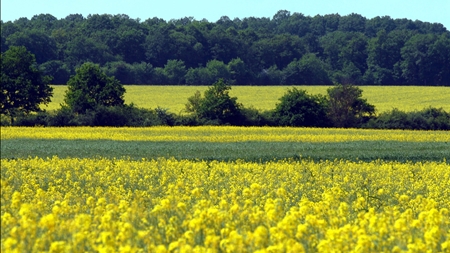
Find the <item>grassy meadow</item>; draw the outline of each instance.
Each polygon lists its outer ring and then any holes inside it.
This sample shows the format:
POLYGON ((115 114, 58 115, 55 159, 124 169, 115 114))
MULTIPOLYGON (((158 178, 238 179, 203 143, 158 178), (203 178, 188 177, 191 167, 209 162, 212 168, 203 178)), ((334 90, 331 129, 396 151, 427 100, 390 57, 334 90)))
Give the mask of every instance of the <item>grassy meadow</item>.
MULTIPOLYGON (((375 105, 378 112, 388 111, 395 108, 405 111, 421 110, 430 106, 438 108, 442 107, 445 111, 450 111, 450 87, 397 86, 361 86, 363 93, 363 97, 367 99, 369 103, 375 105)), ((170 112, 178 114, 183 112, 188 97, 192 96, 197 90, 203 93, 209 86, 159 86, 125 85, 126 90, 125 97, 125 102, 128 104, 133 103, 139 107, 152 109, 157 107, 168 108, 170 112)), ((238 98, 238 102, 247 107, 253 106, 255 108, 261 110, 269 110, 274 108, 279 99, 291 86, 233 86, 229 94, 238 98)), ((51 110, 58 109, 63 102, 66 86, 52 86, 54 89, 54 95, 50 104, 44 109, 51 110)), ((326 91, 329 86, 294 86, 300 89, 304 89, 311 94, 321 94, 325 95, 326 91)))

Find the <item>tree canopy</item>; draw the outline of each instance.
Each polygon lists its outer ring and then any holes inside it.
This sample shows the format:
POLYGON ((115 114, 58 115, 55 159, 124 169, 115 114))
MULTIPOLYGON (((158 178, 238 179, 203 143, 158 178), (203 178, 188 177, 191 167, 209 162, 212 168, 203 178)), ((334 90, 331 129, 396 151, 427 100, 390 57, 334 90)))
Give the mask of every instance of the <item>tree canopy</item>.
POLYGON ((271 17, 250 17, 230 20, 226 15, 214 22, 186 17, 167 21, 156 17, 145 20, 133 19, 125 15, 94 14, 86 17, 77 14, 58 19, 49 14, 39 14, 30 19, 25 18, 1 23, 1 48, 2 52, 13 46, 24 46, 35 55, 39 67, 44 73, 55 77, 54 84, 65 84, 78 67, 87 61, 97 64, 109 75, 114 75, 124 84, 195 84, 210 85, 221 78, 230 83, 245 85, 281 85, 350 83, 357 85, 450 85, 450 32, 441 24, 380 16, 369 19, 355 13, 343 16, 336 14, 309 16, 281 9, 271 17))
POLYGON ((230 97, 229 91, 232 87, 225 83, 223 79, 220 79, 216 82, 204 92, 203 98, 199 92, 198 92, 188 99, 188 103, 186 105, 186 111, 194 114, 194 116, 201 120, 217 124, 226 124, 239 125, 243 119, 241 112, 241 105, 237 101, 237 97, 230 97))
POLYGON ((67 83, 68 87, 64 100, 67 106, 75 112, 79 112, 81 113, 94 109, 99 106, 119 106, 124 105, 124 97, 125 89, 119 81, 113 77, 109 77, 100 69, 99 65, 88 62, 76 69, 76 75, 72 76, 67 83))
POLYGON ((362 90, 358 87, 351 85, 342 85, 340 84, 327 89, 328 97, 328 117, 333 125, 337 127, 356 127, 369 120, 375 113, 375 107, 367 102, 367 100, 362 98, 362 90))
POLYGON ((327 126, 326 118, 327 102, 326 98, 321 96, 308 95, 307 92, 303 90, 299 90, 296 88, 291 88, 279 99, 281 103, 277 103, 274 113, 279 124, 283 126, 295 126, 322 127, 327 126))
POLYGON ((20 113, 27 113, 40 111, 40 104, 48 104, 51 100, 53 88, 48 85, 51 80, 51 77, 43 75, 43 73, 37 69, 35 57, 23 46, 18 47, 12 46, 5 52, 1 54, 1 86, 2 92, 0 93, 1 99, 1 113, 10 116, 12 123, 16 115, 20 113))

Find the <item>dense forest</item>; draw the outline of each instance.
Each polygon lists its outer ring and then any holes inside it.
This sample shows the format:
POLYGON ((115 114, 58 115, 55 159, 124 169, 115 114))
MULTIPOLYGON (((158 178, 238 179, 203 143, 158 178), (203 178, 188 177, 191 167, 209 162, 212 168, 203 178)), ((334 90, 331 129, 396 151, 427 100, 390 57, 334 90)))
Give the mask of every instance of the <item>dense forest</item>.
POLYGON ((45 74, 52 76, 54 84, 65 84, 74 73, 76 68, 87 62, 98 63, 108 76, 115 76, 122 84, 166 84, 209 85, 221 78, 232 84, 249 85, 340 84, 375 85, 450 85, 450 33, 442 24, 391 18, 386 16, 369 19, 357 14, 342 16, 337 14, 309 16, 280 9, 272 18, 258 18, 230 19, 225 15, 215 22, 188 17, 167 21, 156 17, 145 20, 132 19, 125 15, 90 15, 86 17, 76 13, 60 20, 49 14, 36 15, 30 19, 25 18, 1 23, 1 53, 5 52, 10 46, 24 46, 35 55, 39 69, 45 74))

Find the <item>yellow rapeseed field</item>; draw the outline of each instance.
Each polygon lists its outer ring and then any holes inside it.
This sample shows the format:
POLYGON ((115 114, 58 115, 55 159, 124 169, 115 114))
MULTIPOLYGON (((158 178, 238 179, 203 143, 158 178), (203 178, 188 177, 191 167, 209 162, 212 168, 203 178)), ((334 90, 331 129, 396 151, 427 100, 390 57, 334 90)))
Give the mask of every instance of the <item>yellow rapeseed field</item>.
POLYGON ((271 142, 333 142, 356 141, 395 141, 418 142, 450 142, 450 134, 446 131, 424 131, 402 130, 384 130, 362 129, 310 128, 270 127, 255 127, 211 126, 190 127, 184 126, 174 127, 163 126, 159 127, 151 127, 143 128, 123 127, 119 128, 111 127, 67 127, 63 128, 55 127, 3 127, 0 129, 1 133, 1 139, 29 138, 30 139, 64 139, 97 140, 105 139, 123 141, 190 141, 213 142, 244 142, 248 141, 271 142))
POLYGON ((1 160, 1 252, 450 252, 450 165, 445 162, 429 162, 407 163, 374 161, 369 163, 337 160, 320 162, 287 160, 262 163, 242 162, 212 162, 166 159, 136 161, 124 159, 63 159, 54 157, 45 159, 37 158, 1 160))
MULTIPOLYGON (((363 93, 363 98, 367 99, 369 103, 375 105, 378 112, 390 111, 395 108, 405 111, 421 110, 430 106, 439 108, 443 107, 445 111, 450 111, 450 87, 432 87, 410 86, 361 86, 363 93)), ((126 104, 134 103, 138 107, 155 109, 157 107, 167 108, 171 112, 176 114, 183 113, 188 98, 193 95, 197 90, 203 93, 209 86, 157 86, 135 85, 125 85, 126 90, 125 97, 126 104)), ((260 110, 270 110, 274 109, 279 100, 291 86, 233 86, 230 95, 238 98, 238 102, 242 104, 246 107, 253 107, 260 110)), ((54 110, 60 108, 67 86, 52 86, 54 89, 54 95, 51 102, 48 107, 41 107, 48 110, 54 110)), ((304 89, 310 94, 321 94, 325 95, 326 91, 329 86, 294 86, 300 89, 304 89)))

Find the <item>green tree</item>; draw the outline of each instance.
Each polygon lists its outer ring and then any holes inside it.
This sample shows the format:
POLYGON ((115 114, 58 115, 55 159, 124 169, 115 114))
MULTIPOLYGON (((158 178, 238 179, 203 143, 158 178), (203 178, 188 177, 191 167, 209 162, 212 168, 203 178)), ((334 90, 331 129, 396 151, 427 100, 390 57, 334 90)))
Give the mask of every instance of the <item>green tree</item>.
POLYGON ((232 87, 226 84, 223 79, 221 79, 215 83, 204 92, 204 97, 201 97, 200 93, 198 92, 193 96, 188 99, 188 104, 186 104, 186 111, 192 113, 195 117, 208 123, 223 124, 239 125, 242 121, 241 106, 237 101, 237 97, 230 97, 229 92, 232 87))
POLYGON ((185 82, 185 76, 187 72, 184 62, 180 60, 168 60, 167 63, 164 68, 164 74, 167 79, 167 83, 160 83, 163 84, 168 84, 172 85, 179 84, 184 84, 185 82))
POLYGON ((35 57, 25 47, 21 46, 20 47, 12 46, 8 50, 1 54, 1 82, 2 92, 0 93, 1 99, 1 114, 7 115, 11 117, 11 123, 14 123, 14 119, 19 112, 26 113, 40 111, 40 104, 48 104, 51 100, 53 88, 48 85, 52 78, 49 76, 44 76, 37 68, 35 57))
POLYGON ((450 39, 444 35, 438 36, 431 34, 417 34, 409 39, 401 50, 401 54, 403 59, 400 65, 402 70, 402 74, 408 84, 421 85, 449 85, 450 81, 450 47, 449 45, 450 39))
POLYGON ((315 85, 320 84, 332 84, 332 82, 328 76, 326 69, 326 64, 316 57, 315 54, 310 53, 305 55, 299 60, 295 60, 290 63, 283 71, 283 77, 282 84, 311 84, 315 85))
POLYGON ((65 95, 65 102, 75 113, 83 113, 87 110, 95 109, 99 106, 120 106, 124 105, 124 97, 125 89, 119 81, 113 77, 109 77, 100 69, 99 65, 89 62, 85 63, 76 70, 76 75, 72 76, 67 83, 68 89, 65 95))
POLYGON ((244 61, 239 58, 235 58, 237 59, 233 59, 228 63, 227 67, 229 71, 230 77, 232 81, 230 81, 234 84, 249 84, 251 81, 251 76, 244 62, 244 61))
POLYGON ((23 32, 17 32, 13 34, 6 39, 7 46, 25 46, 31 53, 35 55, 36 61, 39 64, 48 61, 57 59, 57 46, 55 40, 43 32, 39 30, 26 30, 23 32))
POLYGON ((324 96, 317 95, 317 96, 307 94, 306 90, 299 90, 294 87, 286 92, 280 99, 280 103, 277 104, 274 113, 275 118, 278 122, 279 125, 286 126, 307 126, 312 127, 327 126, 326 106, 327 102, 324 96))
POLYGON ((362 16, 359 14, 351 13, 351 14, 344 16, 342 16, 339 20, 339 24, 338 29, 342 31, 349 32, 364 32, 366 27, 366 18, 362 16))
POLYGON ((323 49, 324 60, 330 65, 333 70, 342 70, 346 62, 352 62, 360 71, 362 75, 367 68, 367 55, 366 51, 367 43, 367 39, 362 33, 354 32, 346 32, 339 31, 330 33, 320 38, 320 43, 323 49))
POLYGON ((226 64, 225 64, 221 61, 216 60, 212 60, 207 63, 206 67, 209 71, 210 72, 212 77, 213 77, 214 82, 218 81, 220 79, 227 81, 230 79, 230 75, 229 70, 226 64))
POLYGON ((329 98, 328 99, 328 117, 331 121, 332 124, 336 127, 357 127, 361 124, 368 120, 375 112, 375 107, 367 102, 367 100, 362 98, 362 90, 356 86, 350 85, 343 85, 339 84, 327 90, 329 98))
POLYGON ((257 66, 255 66, 257 71, 276 65, 280 69, 284 68, 295 58, 299 59, 302 55, 306 53, 306 46, 303 40, 297 36, 286 34, 281 34, 268 37, 260 40, 256 42, 252 45, 251 51, 254 56, 257 66))
POLYGON ((70 70, 68 66, 62 61, 56 60, 52 60, 54 61, 48 61, 44 63, 39 65, 39 69, 46 75, 52 76, 53 78, 52 83, 55 84, 66 84, 68 80, 70 77, 70 70))
POLYGON ((384 30, 380 30, 375 37, 369 40, 367 48, 368 56, 367 61, 368 69, 365 74, 365 82, 369 84, 380 84, 389 85, 405 83, 401 77, 401 73, 400 64, 402 59, 401 50, 407 40, 412 36, 412 32, 404 30, 400 31, 396 30, 388 33, 384 30))
POLYGON ((103 65, 107 62, 111 61, 115 61, 116 59, 111 53, 107 45, 97 42, 90 38, 81 35, 74 38, 68 42, 64 51, 64 58, 66 63, 73 67, 81 65, 81 63, 86 62, 93 62, 98 63, 103 65))
POLYGON ((113 50, 118 53, 122 57, 125 62, 130 63, 141 62, 145 60, 145 53, 143 45, 145 41, 145 35, 143 31, 134 29, 125 29, 119 33, 119 39, 113 50))

